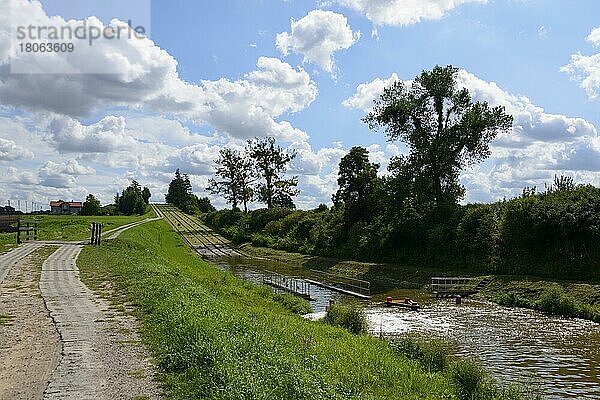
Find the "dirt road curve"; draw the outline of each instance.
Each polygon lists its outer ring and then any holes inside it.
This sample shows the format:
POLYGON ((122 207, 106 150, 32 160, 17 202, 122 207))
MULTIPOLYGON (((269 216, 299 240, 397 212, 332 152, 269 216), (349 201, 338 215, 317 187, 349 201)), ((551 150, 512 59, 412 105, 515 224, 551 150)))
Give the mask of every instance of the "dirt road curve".
POLYGON ((152 379, 153 374, 143 350, 134 334, 135 321, 111 311, 109 305, 93 293, 81 282, 75 261, 83 246, 79 245, 63 245, 43 263, 40 281, 40 290, 60 336, 62 345, 62 355, 58 368, 54 371, 44 395, 44 399, 129 399, 137 396, 158 397, 158 393, 152 379))
MULTIPOLYGON (((87 288, 80 279, 76 259, 83 247, 80 243, 53 243, 35 242, 26 244, 0 257, 0 399, 159 399, 160 394, 149 355, 139 342, 137 320, 117 309, 87 288)), ((116 237, 125 230, 121 228, 110 233, 110 238, 116 237)), ((146 220, 126 227, 133 228, 146 220)))

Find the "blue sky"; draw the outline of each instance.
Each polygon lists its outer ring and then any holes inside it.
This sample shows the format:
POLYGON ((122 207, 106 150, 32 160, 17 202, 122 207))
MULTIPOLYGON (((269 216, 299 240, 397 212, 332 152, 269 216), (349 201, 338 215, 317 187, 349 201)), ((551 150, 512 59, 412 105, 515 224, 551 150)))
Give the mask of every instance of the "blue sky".
MULTIPOLYGON (((389 146, 382 134, 372 132, 360 121, 378 90, 395 79, 409 80, 425 69, 450 64, 462 69, 460 82, 474 93, 475 99, 506 106, 516 117, 512 135, 495 141, 490 161, 464 172, 462 180, 467 188, 466 201, 490 201, 518 194, 523 185, 543 186, 555 173, 569 174, 578 182, 600 184, 598 161, 600 146, 596 129, 600 124, 596 91, 600 89, 599 57, 600 33, 595 37, 600 6, 595 0, 519 0, 393 0, 389 2, 370 0, 299 1, 292 0, 164 1, 137 0, 123 4, 115 0, 102 2, 63 0, 42 1, 12 0, 12 18, 0 22, 8 32, 13 25, 44 21, 49 17, 82 20, 95 15, 107 26, 113 17, 146 25, 151 35, 142 45, 99 43, 90 51, 67 60, 77 70, 70 75, 15 75, 0 69, 0 167, 5 184, 0 199, 28 199, 43 203, 58 196, 80 198, 90 191, 108 202, 115 190, 134 177, 150 186, 159 202, 174 168, 188 169, 200 196, 212 171, 212 161, 222 146, 242 146, 245 139, 257 132, 276 136, 283 146, 298 149, 299 155, 292 172, 301 176, 299 207, 311 207, 331 199, 338 160, 353 144, 369 147, 373 159, 382 164, 382 174, 389 158, 405 151, 400 143, 389 146), (100 78, 87 72, 101 66, 124 65, 129 72, 100 78)), ((44 70, 51 61, 23 56, 20 61, 44 70)), ((0 62, 9 65, 16 54, 6 53, 0 62)))

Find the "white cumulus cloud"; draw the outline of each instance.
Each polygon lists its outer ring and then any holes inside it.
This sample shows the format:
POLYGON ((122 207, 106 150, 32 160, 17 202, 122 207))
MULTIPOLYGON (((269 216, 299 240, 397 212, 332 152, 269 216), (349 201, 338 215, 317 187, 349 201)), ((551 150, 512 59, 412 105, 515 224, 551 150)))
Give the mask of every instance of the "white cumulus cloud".
POLYGON ((466 3, 486 3, 488 0, 335 0, 338 4, 352 9, 365 16, 376 25, 383 26, 383 25, 404 26, 418 23, 424 20, 436 20, 443 17, 452 10, 466 3))
POLYGON ((334 73, 335 64, 333 58, 334 53, 338 51, 348 49, 360 39, 360 31, 353 32, 345 16, 331 11, 313 10, 304 17, 297 21, 291 20, 291 33, 285 32, 279 33, 276 38, 277 47, 285 56, 291 52, 302 54, 305 62, 313 62, 329 73, 334 73))
POLYGON ((75 160, 69 160, 69 161, 58 163, 49 160, 39 171, 40 185, 55 188, 71 188, 76 187, 77 177, 84 175, 93 175, 96 171, 92 168, 83 166, 75 160))
MULTIPOLYGON (((600 89, 600 53, 594 54, 589 56, 578 53, 571 56, 570 63, 562 67, 560 70, 570 75, 571 79, 579 83, 580 87, 585 90, 590 99, 597 99, 600 89)), ((593 29, 586 40, 596 47, 600 47, 600 27, 593 29)))
POLYGON ((389 87, 400 79, 396 73, 393 73, 388 79, 377 78, 370 82, 358 85, 355 93, 351 98, 347 99, 343 102, 343 105, 348 108, 362 110, 366 112, 372 109, 374 102, 383 92, 385 88, 389 87))
POLYGON ((0 161, 12 161, 24 159, 31 159, 35 156, 32 152, 25 148, 16 144, 13 140, 9 140, 0 138, 0 161))
MULTIPOLYGON (((214 81, 203 81, 197 84, 182 81, 177 70, 177 60, 149 39, 98 40, 91 46, 79 45, 74 53, 10 53, 10 33, 16 26, 33 24, 48 27, 59 27, 80 24, 84 21, 65 20, 59 16, 48 17, 38 1, 14 0, 0 3, 0 104, 39 113, 55 113, 78 119, 89 117, 100 110, 110 107, 122 107, 176 117, 212 127, 217 131, 243 138, 258 135, 271 135, 290 140, 306 138, 306 134, 281 118, 287 113, 294 113, 302 110, 315 100, 318 92, 315 84, 303 69, 296 69, 276 58, 258 58, 256 70, 249 73, 242 80, 232 81, 224 78, 214 81), (10 74, 10 61, 16 61, 40 73, 32 74, 10 74), (49 75, 45 72, 55 71, 58 65, 69 73, 49 75), (112 73, 96 74, 86 73, 93 67, 96 71, 109 71, 112 73), (9 14, 8 3, 12 6, 9 14)), ((96 17, 89 17, 85 21, 88 26, 105 27, 96 17)), ((125 22, 114 20, 109 25, 115 28, 122 27, 125 22)))

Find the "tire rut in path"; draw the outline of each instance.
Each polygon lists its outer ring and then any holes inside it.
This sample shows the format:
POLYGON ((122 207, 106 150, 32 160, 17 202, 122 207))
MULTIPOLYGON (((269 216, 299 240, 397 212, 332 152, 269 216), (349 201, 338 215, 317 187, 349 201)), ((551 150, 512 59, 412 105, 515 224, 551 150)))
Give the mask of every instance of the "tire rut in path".
POLYGON ((19 256, 30 251, 31 247, 20 253, 11 254, 16 261, 0 285, 0 316, 4 316, 4 322, 0 319, 0 399, 22 400, 27 399, 41 399, 46 388, 51 374, 60 361, 60 339, 40 294, 38 285, 42 262, 55 248, 40 248, 24 257, 19 256))
POLYGON ((0 284, 4 280, 6 276, 9 272, 11 268, 15 265, 23 258, 27 256, 42 246, 42 244, 33 242, 35 243, 27 243, 10 251, 10 252, 0 255, 0 284))
POLYGON ((137 328, 134 319, 111 311, 109 305, 85 286, 80 279, 76 259, 83 247, 76 244, 65 244, 46 260, 42 267, 40 290, 61 338, 62 348, 62 355, 59 365, 52 375, 43 399, 123 399, 144 396, 148 398, 159 398, 153 370, 135 332, 137 328))

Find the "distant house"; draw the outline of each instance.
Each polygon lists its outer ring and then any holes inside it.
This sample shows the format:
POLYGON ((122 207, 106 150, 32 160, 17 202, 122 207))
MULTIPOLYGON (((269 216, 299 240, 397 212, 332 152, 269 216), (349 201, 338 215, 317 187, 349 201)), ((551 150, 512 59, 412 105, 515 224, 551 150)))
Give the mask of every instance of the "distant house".
POLYGON ((67 202, 60 200, 58 201, 50 201, 51 213, 54 214, 64 215, 73 214, 77 214, 81 211, 83 204, 82 202, 73 202, 75 201, 67 202))

